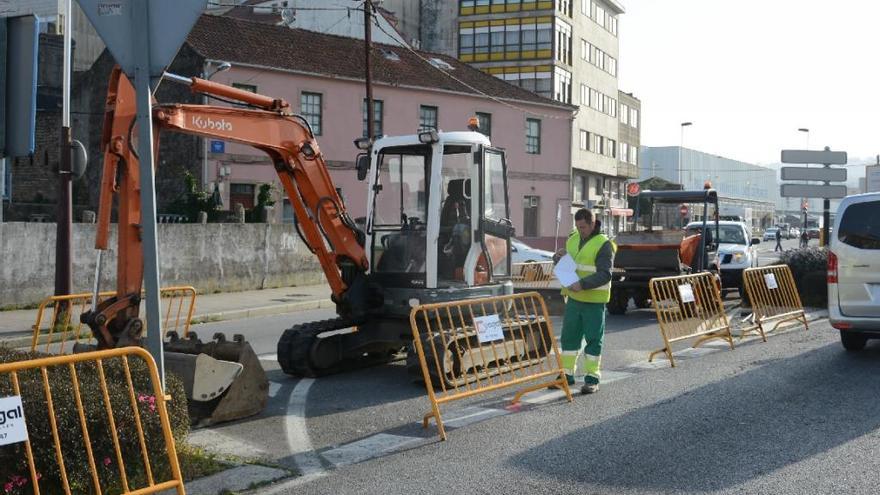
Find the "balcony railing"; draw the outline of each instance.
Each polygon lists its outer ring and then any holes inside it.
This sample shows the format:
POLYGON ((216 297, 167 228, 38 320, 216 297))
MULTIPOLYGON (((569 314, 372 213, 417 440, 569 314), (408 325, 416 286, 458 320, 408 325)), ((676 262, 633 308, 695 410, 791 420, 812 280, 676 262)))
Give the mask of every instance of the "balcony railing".
POLYGON ((638 165, 628 164, 629 163, 618 162, 617 170, 617 174, 619 177, 634 178, 639 178, 639 169, 638 165))

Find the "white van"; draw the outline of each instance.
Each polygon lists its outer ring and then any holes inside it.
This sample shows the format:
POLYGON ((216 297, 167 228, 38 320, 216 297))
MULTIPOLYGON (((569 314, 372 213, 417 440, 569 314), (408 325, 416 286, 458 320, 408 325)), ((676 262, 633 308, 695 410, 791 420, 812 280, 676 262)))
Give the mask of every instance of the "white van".
POLYGON ((880 338, 880 192, 845 197, 839 205, 831 236, 831 247, 828 260, 828 291, 829 317, 832 326, 839 330, 844 348, 851 351, 862 350, 869 338, 880 338))

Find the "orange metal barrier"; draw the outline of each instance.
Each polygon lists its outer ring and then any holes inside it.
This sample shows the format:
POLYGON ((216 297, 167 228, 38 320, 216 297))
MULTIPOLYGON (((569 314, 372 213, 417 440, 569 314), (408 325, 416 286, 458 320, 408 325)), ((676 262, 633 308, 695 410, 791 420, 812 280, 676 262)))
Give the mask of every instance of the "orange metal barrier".
MULTIPOLYGON (((552 261, 538 262, 514 263, 512 264, 510 280, 513 282, 514 288, 521 289, 531 289, 548 288, 555 280, 552 261)), ((559 287, 558 281, 555 286, 559 287)))
POLYGON ((0 480, 12 484, 16 493, 97 493, 149 494, 174 489, 178 495, 184 495, 185 491, 164 396, 153 359, 145 350, 136 346, 116 349, 0 364, 0 400, 21 403, 14 414, 5 416, 6 432, 17 431, 19 435, 0 449, 0 480))
POLYGON ((755 325, 743 329, 741 336, 756 330, 760 333, 762 340, 766 342, 765 325, 774 324, 770 331, 776 330, 779 326, 785 323, 795 321, 802 323, 806 331, 810 328, 790 268, 786 265, 775 265, 763 267, 744 269, 743 278, 747 296, 753 308, 752 319, 755 325))
MULTIPOLYGON (((87 343, 92 341, 93 337, 88 326, 80 322, 80 314, 91 309, 93 292, 59 296, 51 296, 43 300, 38 308, 30 350, 56 354, 63 354, 73 350, 65 347, 67 343, 87 343), (44 326, 45 321, 49 322, 49 326, 44 326), (51 310, 51 316, 46 315, 51 310)), ((192 286, 180 286, 160 289, 160 296, 163 300, 162 304, 164 311, 162 328, 164 333, 173 330, 185 336, 189 331, 195 307, 196 291, 192 286)), ((114 296, 115 292, 99 292, 98 301, 114 296)))
POLYGON ((707 340, 719 338, 727 340, 732 350, 734 347, 729 322, 722 303, 719 283, 714 274, 706 272, 690 275, 656 278, 650 279, 650 290, 652 302, 657 316, 664 347, 650 353, 649 362, 659 353, 665 353, 672 367, 676 367, 670 343, 682 340, 697 337, 693 344, 695 348, 707 340))
POLYGON ((410 321, 414 342, 432 410, 423 417, 423 426, 427 428, 429 418, 434 417, 442 440, 447 439, 440 411, 441 404, 516 385, 528 384, 516 393, 512 403, 516 403, 526 393, 553 385, 563 390, 570 402, 571 395, 562 366, 561 357, 544 301, 540 295, 536 292, 423 305, 411 309, 410 321))

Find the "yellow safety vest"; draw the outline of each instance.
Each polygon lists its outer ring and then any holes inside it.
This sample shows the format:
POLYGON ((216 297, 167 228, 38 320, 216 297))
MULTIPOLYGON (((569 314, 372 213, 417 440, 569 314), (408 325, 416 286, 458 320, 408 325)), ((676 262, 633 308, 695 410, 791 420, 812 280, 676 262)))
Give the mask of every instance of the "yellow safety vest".
MULTIPOLYGON (((566 242, 566 251, 574 260, 577 265, 576 272, 579 278, 583 278, 596 272, 596 259, 599 251, 609 239, 603 234, 594 235, 581 249, 579 233, 575 232, 566 242)), ((597 303, 606 303, 610 301, 611 285, 610 280, 608 283, 596 288, 573 292, 566 288, 562 289, 562 294, 580 302, 597 303)))

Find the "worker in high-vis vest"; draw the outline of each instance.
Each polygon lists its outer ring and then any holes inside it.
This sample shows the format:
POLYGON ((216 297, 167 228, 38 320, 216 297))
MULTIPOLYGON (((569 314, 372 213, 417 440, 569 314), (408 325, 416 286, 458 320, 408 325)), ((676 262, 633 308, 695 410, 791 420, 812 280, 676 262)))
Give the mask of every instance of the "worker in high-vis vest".
POLYGON ((584 394, 591 394, 598 391, 600 379, 601 355, 604 337, 606 304, 610 301, 612 269, 616 245, 600 232, 592 212, 586 209, 579 209, 575 215, 576 230, 568 239, 565 246, 554 254, 554 263, 567 254, 573 258, 579 280, 561 291, 567 298, 561 335, 562 363, 569 385, 574 385, 576 376, 583 374, 584 384, 580 391, 584 394), (578 371, 578 362, 583 344, 583 369, 578 371))

